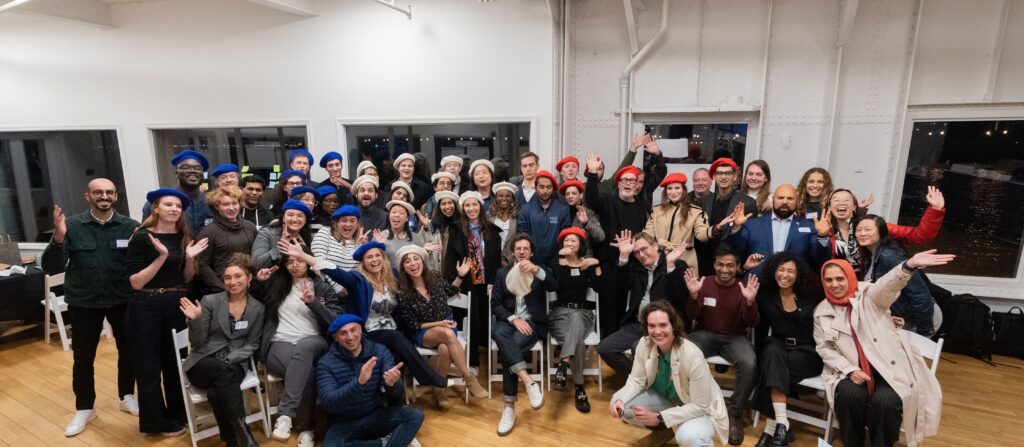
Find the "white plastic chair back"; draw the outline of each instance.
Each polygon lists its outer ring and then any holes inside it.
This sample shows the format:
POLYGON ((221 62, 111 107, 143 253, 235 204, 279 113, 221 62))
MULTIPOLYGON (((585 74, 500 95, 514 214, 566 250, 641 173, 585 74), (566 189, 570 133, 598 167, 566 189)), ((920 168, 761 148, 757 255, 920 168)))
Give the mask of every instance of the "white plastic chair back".
POLYGON ((914 332, 904 330, 903 332, 907 334, 911 343, 926 360, 930 361, 930 371, 934 377, 936 373, 944 341, 945 340, 941 338, 935 341, 914 332))

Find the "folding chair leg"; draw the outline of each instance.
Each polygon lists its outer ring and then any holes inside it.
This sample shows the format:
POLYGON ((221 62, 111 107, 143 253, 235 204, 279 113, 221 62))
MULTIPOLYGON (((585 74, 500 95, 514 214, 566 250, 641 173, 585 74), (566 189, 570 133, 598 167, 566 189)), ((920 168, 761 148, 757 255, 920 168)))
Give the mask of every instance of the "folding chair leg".
POLYGON ((48 293, 44 300, 44 332, 46 345, 50 343, 51 331, 51 321, 52 303, 48 293))
POLYGON ((826 410, 828 413, 826 420, 825 434, 824 438, 826 442, 830 442, 831 438, 833 422, 833 416, 834 414, 831 408, 826 407, 826 410))
POLYGON ((105 338, 110 339, 112 338, 112 328, 109 322, 105 319, 104 318, 103 324, 103 328, 101 332, 101 335, 105 336, 105 338))

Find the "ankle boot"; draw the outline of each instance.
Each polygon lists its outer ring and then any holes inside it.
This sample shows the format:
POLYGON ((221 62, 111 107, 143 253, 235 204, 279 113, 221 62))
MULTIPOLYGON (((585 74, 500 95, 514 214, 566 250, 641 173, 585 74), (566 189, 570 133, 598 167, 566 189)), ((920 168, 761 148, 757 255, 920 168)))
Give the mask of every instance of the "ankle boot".
POLYGON ((451 409, 452 405, 449 401, 447 395, 447 389, 440 387, 435 387, 433 390, 433 395, 436 406, 440 409, 445 410, 451 409))
POLYGON ((259 445, 253 436, 249 427, 246 423, 244 419, 236 419, 231 422, 231 428, 235 435, 237 447, 258 447, 259 445))

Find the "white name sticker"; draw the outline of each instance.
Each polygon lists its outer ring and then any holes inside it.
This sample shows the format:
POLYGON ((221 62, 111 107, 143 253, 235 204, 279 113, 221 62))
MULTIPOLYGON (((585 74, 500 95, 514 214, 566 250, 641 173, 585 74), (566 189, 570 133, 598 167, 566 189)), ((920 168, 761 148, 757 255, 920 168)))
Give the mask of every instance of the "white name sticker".
POLYGON ((119 248, 127 248, 129 243, 129 239, 117 239, 116 242, 116 247, 119 248))
POLYGON ((247 321, 241 320, 243 321, 236 321, 234 324, 234 330, 242 330, 247 329, 248 325, 247 321))
POLYGON ((798 227, 798 232, 803 233, 810 233, 810 231, 811 231, 809 227, 798 227))
POLYGON ((713 297, 705 297, 704 300, 703 305, 705 306, 712 307, 716 307, 717 301, 717 299, 713 297))
POLYGON ((577 268, 572 268, 570 274, 571 272, 571 276, 576 277, 576 276, 580 276, 580 270, 577 268))

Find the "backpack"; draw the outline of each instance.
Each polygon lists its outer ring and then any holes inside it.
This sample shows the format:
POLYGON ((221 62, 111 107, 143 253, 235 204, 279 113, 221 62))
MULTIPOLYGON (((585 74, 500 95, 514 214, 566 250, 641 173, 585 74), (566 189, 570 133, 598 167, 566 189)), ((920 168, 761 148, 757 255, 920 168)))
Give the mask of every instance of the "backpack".
POLYGON ((967 355, 986 361, 991 361, 993 342, 994 338, 992 317, 990 308, 973 295, 967 294, 949 296, 942 299, 938 302, 944 316, 944 320, 936 336, 945 338, 944 351, 967 355))
POLYGON ((1019 307, 1013 307, 1006 313, 993 313, 995 332, 995 338, 993 349, 993 354, 1022 358, 1024 358, 1024 311, 1019 307))

